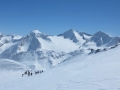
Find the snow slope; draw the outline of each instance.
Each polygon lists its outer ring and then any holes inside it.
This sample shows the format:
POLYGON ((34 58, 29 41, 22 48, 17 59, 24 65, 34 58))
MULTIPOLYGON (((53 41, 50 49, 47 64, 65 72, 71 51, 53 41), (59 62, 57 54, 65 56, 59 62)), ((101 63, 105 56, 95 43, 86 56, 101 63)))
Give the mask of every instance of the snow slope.
POLYGON ((29 69, 29 68, 25 66, 25 65, 18 62, 12 61, 14 60, 5 59, 1 59, 0 62, 0 70, 24 70, 29 69))
POLYGON ((117 47, 103 52, 100 52, 96 54, 86 55, 88 54, 82 54, 75 56, 53 68, 49 69, 49 70, 41 74, 35 75, 29 77, 27 76, 21 77, 21 74, 24 72, 19 71, 13 72, 15 71, 1 71, 0 78, 0 90, 120 90, 120 62, 119 58, 120 46, 117 47))
MULTIPOLYGON (((67 52, 65 53, 71 52, 78 49, 80 45, 76 43, 74 43, 70 40, 69 39, 65 39, 61 36, 57 37, 59 36, 49 36, 50 40, 51 38, 53 48, 51 50, 57 51, 56 50, 58 51, 56 52, 67 52)), ((50 44, 46 44, 48 45, 50 44)), ((48 46, 48 47, 49 47, 50 46, 48 46)))

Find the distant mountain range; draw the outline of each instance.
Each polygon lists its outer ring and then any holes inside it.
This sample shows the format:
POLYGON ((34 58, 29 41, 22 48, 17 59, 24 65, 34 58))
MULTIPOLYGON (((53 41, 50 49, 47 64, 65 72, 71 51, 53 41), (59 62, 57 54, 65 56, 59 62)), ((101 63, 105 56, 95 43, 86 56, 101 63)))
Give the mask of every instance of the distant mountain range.
POLYGON ((49 35, 44 34, 37 30, 34 30, 32 31, 26 36, 25 37, 17 35, 2 35, 4 34, 0 33, 0 58, 2 59, 13 60, 22 64, 22 65, 26 65, 28 67, 32 69, 36 69, 43 68, 47 69, 47 68, 55 66, 60 63, 71 58, 76 55, 83 54, 89 54, 91 51, 91 49, 95 49, 93 50, 108 48, 112 47, 119 44, 120 42, 120 37, 112 37, 105 33, 101 31, 98 32, 93 35, 85 33, 86 32, 79 32, 75 30, 71 29, 61 34, 55 36, 49 35))

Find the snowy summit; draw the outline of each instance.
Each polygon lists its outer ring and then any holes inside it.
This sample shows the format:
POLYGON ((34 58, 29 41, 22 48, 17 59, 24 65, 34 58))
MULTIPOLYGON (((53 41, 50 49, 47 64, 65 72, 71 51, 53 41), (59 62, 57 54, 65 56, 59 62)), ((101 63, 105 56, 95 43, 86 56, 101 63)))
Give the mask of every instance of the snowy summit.
POLYGON ((42 33, 38 30, 34 30, 31 32, 36 33, 42 33))

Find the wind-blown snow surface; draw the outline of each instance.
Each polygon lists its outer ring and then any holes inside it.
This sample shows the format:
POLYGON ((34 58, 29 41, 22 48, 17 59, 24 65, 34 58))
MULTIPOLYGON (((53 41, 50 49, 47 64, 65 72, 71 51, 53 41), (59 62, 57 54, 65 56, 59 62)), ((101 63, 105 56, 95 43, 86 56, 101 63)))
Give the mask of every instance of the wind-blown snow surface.
POLYGON ((79 55, 68 60, 63 63, 62 63, 55 67, 50 69, 45 72, 41 74, 35 75, 29 77, 27 76, 21 77, 22 71, 1 71, 0 74, 0 90, 120 90, 120 60, 119 58, 120 46, 119 46, 114 49, 113 49, 95 54, 87 55, 85 54, 79 55))

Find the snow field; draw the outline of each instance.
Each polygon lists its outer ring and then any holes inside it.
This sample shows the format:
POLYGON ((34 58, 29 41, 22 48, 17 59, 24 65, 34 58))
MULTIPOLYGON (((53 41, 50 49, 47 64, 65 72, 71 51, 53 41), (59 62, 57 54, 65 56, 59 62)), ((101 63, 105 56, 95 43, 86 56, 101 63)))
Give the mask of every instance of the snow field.
POLYGON ((109 50, 109 51, 102 52, 95 54, 89 55, 83 54, 85 55, 79 55, 62 63, 55 67, 48 70, 41 74, 35 75, 29 77, 27 76, 21 77, 21 73, 22 75, 23 71, 1 71, 0 78, 0 90, 120 90, 120 64, 119 55, 120 47, 117 47, 117 48, 109 50))

